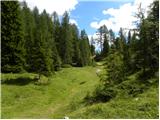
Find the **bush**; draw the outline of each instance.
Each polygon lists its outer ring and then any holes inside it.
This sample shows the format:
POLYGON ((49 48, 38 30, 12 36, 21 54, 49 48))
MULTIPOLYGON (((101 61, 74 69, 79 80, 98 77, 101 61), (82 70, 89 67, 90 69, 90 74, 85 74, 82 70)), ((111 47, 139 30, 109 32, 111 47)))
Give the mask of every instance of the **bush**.
POLYGON ((115 97, 116 97, 117 92, 115 88, 111 87, 105 87, 101 85, 97 86, 97 87, 93 93, 93 94, 92 96, 89 92, 86 96, 85 99, 89 105, 90 104, 101 102, 106 102, 110 100, 115 97))
POLYGON ((137 82, 129 82, 127 81, 123 83, 118 86, 119 89, 124 90, 125 93, 127 93, 127 95, 134 97, 135 97, 139 94, 143 93, 146 88, 144 84, 137 82))
POLYGON ((113 87, 111 87, 107 86, 109 87, 98 86, 95 91, 94 93, 95 99, 97 102, 106 102, 115 97, 116 97, 117 92, 115 88, 113 87))

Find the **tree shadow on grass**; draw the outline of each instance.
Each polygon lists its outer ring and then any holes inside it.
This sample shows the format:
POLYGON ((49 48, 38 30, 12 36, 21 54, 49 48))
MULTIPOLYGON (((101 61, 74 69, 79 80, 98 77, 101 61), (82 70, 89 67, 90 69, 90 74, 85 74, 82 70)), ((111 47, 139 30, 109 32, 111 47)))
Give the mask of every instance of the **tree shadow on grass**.
POLYGON ((21 86, 26 85, 30 83, 33 83, 38 80, 35 79, 27 78, 26 77, 24 78, 25 77, 21 77, 20 78, 5 80, 6 81, 2 80, 1 83, 2 84, 13 85, 17 85, 21 86))

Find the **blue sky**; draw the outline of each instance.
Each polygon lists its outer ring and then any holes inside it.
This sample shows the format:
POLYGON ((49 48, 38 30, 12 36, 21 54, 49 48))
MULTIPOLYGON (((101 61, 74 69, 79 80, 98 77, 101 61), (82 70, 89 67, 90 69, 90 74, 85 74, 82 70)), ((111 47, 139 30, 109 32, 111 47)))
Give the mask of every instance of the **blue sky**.
MULTIPOLYGON (((83 2, 85 1, 81 1, 76 5, 75 10, 71 11, 70 18, 76 20, 80 29, 85 29, 88 35, 93 34, 95 33, 96 29, 92 28, 90 25, 90 23, 94 21, 98 21, 98 22, 102 20, 102 19, 106 19, 110 17, 110 15, 105 15, 101 12, 106 9, 113 8, 117 9, 122 5, 126 3, 128 3, 128 1, 126 2, 114 2, 108 1, 110 2, 99 1, 101 2, 95 1, 91 1, 83 2)), ((130 2, 133 2, 133 0, 130 0, 130 2)))

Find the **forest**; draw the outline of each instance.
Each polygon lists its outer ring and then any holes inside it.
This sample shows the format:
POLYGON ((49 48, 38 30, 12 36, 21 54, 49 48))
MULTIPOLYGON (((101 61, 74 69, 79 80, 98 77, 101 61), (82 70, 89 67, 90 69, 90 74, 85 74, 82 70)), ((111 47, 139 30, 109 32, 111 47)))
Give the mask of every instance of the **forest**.
POLYGON ((154 0, 152 4, 149 6, 148 17, 144 16, 143 8, 139 5, 139 12, 135 15, 137 19, 135 29, 124 28, 120 28, 119 32, 117 37, 112 29, 108 29, 106 25, 101 26, 97 31, 98 39, 91 38, 90 41, 85 29, 79 30, 78 26, 69 22, 70 18, 69 13, 66 11, 60 19, 58 14, 54 11, 50 15, 45 9, 41 14, 36 6, 32 11, 25 2, 13 1, 1 1, 1 95, 1 118, 62 118, 67 115, 70 118, 91 118, 89 119, 103 118, 107 119, 115 118, 122 119, 126 118, 131 119, 137 118, 150 119, 159 119, 159 101, 158 97, 159 93, 159 0, 154 0), (99 52, 95 48, 95 44, 99 44, 99 52))

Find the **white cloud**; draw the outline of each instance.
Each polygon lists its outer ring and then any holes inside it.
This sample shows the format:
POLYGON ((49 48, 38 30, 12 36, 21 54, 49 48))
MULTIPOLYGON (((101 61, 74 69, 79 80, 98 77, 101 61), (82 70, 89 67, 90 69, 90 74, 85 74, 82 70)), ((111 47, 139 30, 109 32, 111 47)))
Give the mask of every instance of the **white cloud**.
MULTIPOLYGON (((25 0, 28 4, 30 8, 34 8, 34 6, 37 6, 40 12, 41 12, 45 9, 47 12, 51 14, 55 11, 59 14, 57 15, 64 15, 62 14, 66 11, 69 11, 74 10, 76 5, 78 4, 78 0, 68 0, 70 1, 66 0, 25 0)), ((22 1, 24 0, 19 0, 22 1)))
POLYGON ((93 22, 89 25, 93 28, 99 29, 97 28, 99 28, 99 24, 97 22, 93 22))
POLYGON ((76 24, 74 25, 78 26, 78 24, 76 20, 75 19, 71 19, 68 21, 72 24, 76 24))
MULTIPOLYGON (((105 15, 109 15, 111 16, 107 19, 104 19, 98 22, 97 21, 93 21, 90 25, 91 27, 96 29, 105 24, 106 25, 108 29, 112 29, 114 32, 118 32, 120 28, 120 27, 125 28, 133 28, 136 26, 132 23, 138 19, 135 16, 134 18, 135 13, 137 13, 140 2, 142 5, 140 6, 146 10, 146 11, 148 10, 147 6, 148 6, 154 1, 152 0, 135 0, 134 3, 135 4, 127 3, 119 7, 121 8, 118 9, 110 8, 106 10, 104 10, 101 12, 105 15)), ((148 13, 145 13, 145 17, 147 14, 148 13)))

